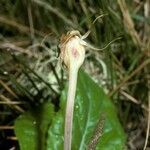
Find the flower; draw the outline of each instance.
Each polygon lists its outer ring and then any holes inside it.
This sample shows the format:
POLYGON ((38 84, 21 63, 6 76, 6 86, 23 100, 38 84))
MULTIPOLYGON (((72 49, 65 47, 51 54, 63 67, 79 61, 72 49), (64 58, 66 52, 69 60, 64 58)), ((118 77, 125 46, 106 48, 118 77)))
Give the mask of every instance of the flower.
POLYGON ((81 40, 81 36, 79 31, 74 30, 67 33, 67 34, 62 36, 60 40, 60 46, 59 44, 60 50, 60 57, 62 61, 69 70, 71 67, 79 69, 79 67, 83 64, 85 56, 85 47, 82 43, 81 40))

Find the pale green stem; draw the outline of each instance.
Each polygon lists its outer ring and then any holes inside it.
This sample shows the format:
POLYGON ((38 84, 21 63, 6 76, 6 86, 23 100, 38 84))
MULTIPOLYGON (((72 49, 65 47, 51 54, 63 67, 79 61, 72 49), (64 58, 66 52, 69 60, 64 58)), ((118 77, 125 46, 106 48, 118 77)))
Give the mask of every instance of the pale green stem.
POLYGON ((64 143, 64 150, 71 150, 72 136, 72 129, 73 119, 74 103, 76 91, 77 80, 78 68, 75 66, 70 66, 69 71, 69 86, 67 100, 66 110, 65 123, 65 128, 64 143))

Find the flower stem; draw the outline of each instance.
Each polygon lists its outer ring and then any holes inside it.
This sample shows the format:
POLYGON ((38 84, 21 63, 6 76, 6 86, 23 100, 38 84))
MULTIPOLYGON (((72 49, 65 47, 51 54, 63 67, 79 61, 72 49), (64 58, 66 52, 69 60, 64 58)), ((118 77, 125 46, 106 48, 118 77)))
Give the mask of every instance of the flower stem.
POLYGON ((64 150, 71 150, 72 134, 72 129, 73 119, 74 103, 76 91, 77 79, 78 72, 78 68, 76 67, 71 66, 69 70, 69 86, 67 100, 66 112, 65 123, 65 128, 64 143, 64 150))

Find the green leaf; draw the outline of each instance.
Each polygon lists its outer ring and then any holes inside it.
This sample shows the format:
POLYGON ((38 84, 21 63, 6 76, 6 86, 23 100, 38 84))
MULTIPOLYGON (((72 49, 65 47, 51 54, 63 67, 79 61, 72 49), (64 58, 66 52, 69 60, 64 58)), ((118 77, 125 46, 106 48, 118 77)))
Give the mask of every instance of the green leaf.
MULTIPOLYGON (((116 109, 113 104, 102 90, 87 74, 80 70, 79 74, 77 88, 77 92, 76 96, 74 114, 73 129, 72 150, 83 150, 89 148, 87 147, 95 133, 99 134, 98 130, 100 130, 95 127, 102 126, 97 123, 102 121, 103 119, 101 116, 104 114, 104 129, 100 138, 97 142, 96 150, 109 150, 107 149, 116 150, 122 150, 125 144, 125 139, 126 141, 125 135, 117 117, 116 109)), ((56 113, 53 112, 52 106, 48 107, 43 107, 46 108, 37 111, 36 114, 41 113, 43 114, 40 120, 35 116, 30 113, 27 113, 17 120, 15 126, 16 134, 20 142, 21 150, 28 150, 26 149, 35 150, 39 146, 39 137, 41 141, 40 145, 45 145, 40 149, 45 150, 63 150, 64 121, 67 91, 67 87, 62 93, 60 104, 60 110, 56 113), (41 129, 46 129, 41 131, 43 136, 39 136, 39 130, 37 130, 37 126, 33 125, 33 122, 35 119, 38 120, 38 125, 43 124, 43 119, 46 122, 41 129), (24 147, 27 145, 33 146, 31 147, 24 147), (42 113, 44 109, 46 113, 42 113), (30 140, 26 137, 30 136, 30 140), (49 124, 49 126, 46 125, 49 124)))
MULTIPOLYGON (((122 150, 125 144, 125 135, 117 117, 117 114, 115 108, 113 104, 106 95, 103 91, 87 74, 80 70, 79 74, 78 81, 76 98, 75 103, 74 117, 73 126, 73 130, 72 149, 75 150, 83 150, 87 148, 87 146, 90 141, 101 115, 104 113, 105 115, 105 120, 104 131, 101 138, 99 140, 98 144, 96 148, 98 150, 104 150, 108 149, 115 150, 122 150)), ((66 100, 66 96, 67 90, 66 90, 62 92, 61 103, 61 110, 57 113, 55 118, 53 119, 52 124, 48 132, 49 136, 48 141, 48 150, 54 150, 56 149, 63 150, 63 145, 64 123, 65 108, 66 100)))
POLYGON ((19 141, 20 149, 23 150, 45 150, 46 148, 46 144, 47 132, 52 120, 54 113, 53 105, 49 103, 46 103, 42 105, 35 108, 29 112, 24 113, 23 115, 19 116, 15 122, 15 133, 19 141))

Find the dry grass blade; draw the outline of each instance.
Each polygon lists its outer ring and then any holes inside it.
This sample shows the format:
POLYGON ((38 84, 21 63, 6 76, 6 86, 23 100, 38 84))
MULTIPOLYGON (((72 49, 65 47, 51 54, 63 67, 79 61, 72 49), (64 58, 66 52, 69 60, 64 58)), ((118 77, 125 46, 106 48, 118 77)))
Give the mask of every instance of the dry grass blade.
POLYGON ((19 102, 15 101, 11 102, 5 102, 1 101, 3 102, 0 101, 0 105, 1 104, 14 105, 23 104, 23 102, 19 102))
MULTIPOLYGON (((140 102, 132 96, 130 95, 126 92, 122 90, 119 92, 128 99, 134 103, 138 105, 140 104, 140 102)), ((143 104, 142 103, 141 108, 142 108, 146 111, 148 112, 149 111, 147 107, 143 104)))
POLYGON ((114 90, 109 93, 109 96, 112 96, 116 91, 117 93, 117 89, 118 90, 129 80, 140 71, 146 66, 150 63, 150 60, 147 60, 145 61, 136 69, 128 76, 124 78, 122 82, 119 84, 117 86, 114 90))
MULTIPOLYGON (((11 100, 3 95, 0 95, 0 99, 4 101, 5 103, 6 101, 6 105, 8 102, 8 106, 10 102, 11 104, 11 100)), ((11 107, 12 107, 18 111, 22 113, 23 112, 25 111, 20 107, 16 105, 11 105, 11 107)))
POLYGON ((30 50, 29 52, 28 50, 17 46, 11 43, 1 43, 0 46, 1 49, 6 49, 8 51, 12 50, 22 53, 29 54, 27 55, 31 56, 30 50))
POLYGON ((16 92, 12 92, 14 91, 5 83, 1 80, 0 79, 0 84, 13 96, 16 98, 18 98, 18 96, 14 93, 16 92))
POLYGON ((9 130, 14 129, 14 126, 0 126, 0 130, 9 130))
POLYGON ((30 33, 33 44, 34 44, 35 34, 33 20, 31 7, 31 3, 29 1, 27 8, 29 21, 30 29, 30 33))
POLYGON ((132 39, 135 44, 136 45, 142 47, 142 41, 141 41, 139 36, 137 32, 134 27, 134 23, 130 16, 128 8, 126 4, 125 0, 117 0, 118 3, 122 12, 124 21, 124 24, 128 33, 129 33, 132 38, 132 39))
POLYGON ((144 146, 143 150, 146 150, 148 142, 150 131, 150 92, 149 90, 148 99, 148 113, 147 126, 146 137, 144 146))
MULTIPOLYGON (((30 34, 29 30, 30 32, 30 28, 15 21, 5 16, 0 15, 0 22, 7 25, 11 26, 15 28, 21 32, 26 34, 29 35, 30 34)), ((35 33, 40 36, 44 37, 46 34, 40 31, 36 30, 35 29, 35 33)))
POLYGON ((17 141, 18 140, 17 137, 13 136, 8 136, 7 138, 8 140, 17 141))

